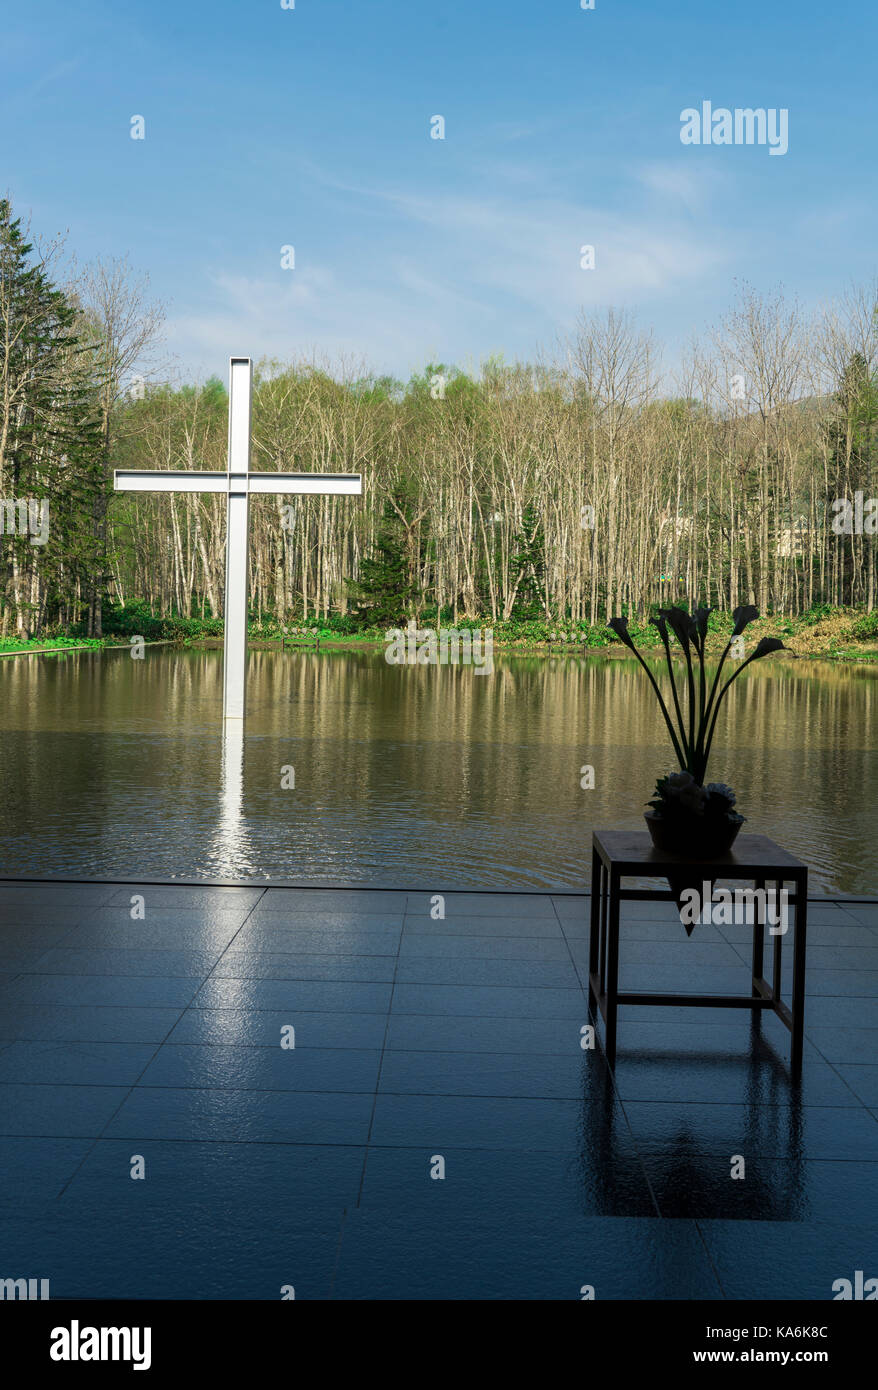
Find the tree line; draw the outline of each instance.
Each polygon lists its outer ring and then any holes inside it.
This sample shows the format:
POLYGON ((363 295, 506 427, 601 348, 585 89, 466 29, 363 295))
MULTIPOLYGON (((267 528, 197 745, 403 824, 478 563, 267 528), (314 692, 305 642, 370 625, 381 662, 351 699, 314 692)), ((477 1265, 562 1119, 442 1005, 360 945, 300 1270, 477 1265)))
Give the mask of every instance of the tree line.
MULTIPOLYGON (((262 360, 255 375, 251 468, 363 473, 363 498, 256 497, 251 503, 250 588, 253 616, 281 624, 333 617, 340 625, 383 624, 413 616, 444 621, 528 619, 597 624, 620 612, 639 617, 686 594, 726 611, 746 601, 769 613, 794 614, 821 604, 876 607, 876 539, 868 499, 878 496, 878 285, 872 283, 811 314, 783 294, 740 287, 728 315, 690 349, 673 373, 663 371, 659 345, 630 312, 583 313, 550 358, 522 364, 490 358, 475 375, 435 363, 406 382, 371 374, 363 364, 262 360), (839 502, 849 499, 848 526, 839 526, 839 502)), ((160 616, 222 617, 225 533, 224 501, 213 494, 114 495, 112 468, 224 469, 227 443, 227 396, 224 382, 179 383, 154 361, 163 315, 125 261, 111 261, 59 276, 59 246, 34 247, 8 203, 0 200, 0 633, 37 634, 59 628, 100 636, 109 614, 137 600, 160 616), (35 544, 17 503, 46 498, 50 509, 49 541, 35 544)))

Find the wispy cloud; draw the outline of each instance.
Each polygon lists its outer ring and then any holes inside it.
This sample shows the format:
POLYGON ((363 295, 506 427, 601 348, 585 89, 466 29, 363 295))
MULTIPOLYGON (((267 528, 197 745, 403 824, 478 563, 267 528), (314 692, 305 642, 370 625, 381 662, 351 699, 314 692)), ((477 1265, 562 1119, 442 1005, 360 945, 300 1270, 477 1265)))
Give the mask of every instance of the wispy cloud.
POLYGON ((253 276, 221 269, 211 276, 217 309, 178 318, 171 325, 172 337, 188 352, 224 340, 236 351, 244 336, 254 354, 289 355, 318 345, 330 353, 362 353, 380 369, 405 373, 430 359, 457 360, 474 352, 532 352, 534 345, 570 325, 580 306, 640 303, 672 295, 712 274, 729 259, 724 236, 706 237, 678 207, 684 192, 693 199, 696 189, 655 165, 637 177, 659 195, 658 204, 633 215, 556 198, 532 197, 524 203, 510 192, 488 196, 412 192, 328 182, 352 201, 384 209, 377 226, 388 236, 369 249, 368 266, 336 258, 332 270, 326 260, 297 245, 297 270, 253 276), (511 317, 520 328, 520 342, 496 341, 496 325, 511 317), (580 247, 594 245, 596 269, 580 268, 580 247), (413 250, 400 251, 407 239, 413 250))
POLYGON ((728 181, 728 177, 715 168, 708 168, 702 165, 697 168, 686 167, 680 162, 655 161, 642 166, 637 172, 637 178, 644 187, 664 201, 678 204, 691 214, 700 212, 709 206, 716 197, 720 187, 728 181))

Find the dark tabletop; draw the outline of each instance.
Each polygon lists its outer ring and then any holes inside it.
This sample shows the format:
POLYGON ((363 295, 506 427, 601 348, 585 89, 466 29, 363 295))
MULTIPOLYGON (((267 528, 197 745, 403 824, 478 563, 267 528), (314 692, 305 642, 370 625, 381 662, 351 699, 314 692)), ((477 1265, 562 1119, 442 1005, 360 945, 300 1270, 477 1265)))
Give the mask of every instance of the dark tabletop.
POLYGON ((709 876, 743 876, 746 870, 754 871, 751 876, 770 878, 784 872, 790 874, 808 872, 805 864, 766 836, 757 834, 740 834, 729 851, 711 860, 695 860, 685 854, 674 854, 656 849, 647 831, 630 831, 601 828, 593 831, 594 844, 606 865, 611 865, 624 873, 649 875, 662 873, 665 868, 695 867, 709 876))

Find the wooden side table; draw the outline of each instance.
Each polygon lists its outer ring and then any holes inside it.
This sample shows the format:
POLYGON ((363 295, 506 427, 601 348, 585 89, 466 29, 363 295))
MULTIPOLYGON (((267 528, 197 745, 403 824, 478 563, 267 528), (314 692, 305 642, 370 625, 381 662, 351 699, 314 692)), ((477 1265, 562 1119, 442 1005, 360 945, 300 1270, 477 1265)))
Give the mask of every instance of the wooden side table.
POLYGON ((794 1078, 801 1076, 805 990, 807 895, 808 866, 763 835, 739 835, 731 851, 711 861, 696 861, 655 849, 647 832, 600 829, 593 832, 589 973, 589 1005, 596 1019, 598 1009, 605 1020, 605 1051, 611 1067, 615 1062, 618 1005, 623 1004, 768 1009, 776 1013, 792 1034, 791 1068, 794 1078), (772 984, 763 979, 764 918, 754 910, 751 982, 751 995, 703 995, 618 991, 620 904, 625 901, 676 901, 669 888, 622 888, 623 877, 667 878, 669 874, 690 877, 698 881, 719 879, 752 881, 757 890, 771 884, 779 891, 784 883, 794 884, 789 900, 794 916, 792 1008, 781 999, 782 933, 774 935, 772 984))

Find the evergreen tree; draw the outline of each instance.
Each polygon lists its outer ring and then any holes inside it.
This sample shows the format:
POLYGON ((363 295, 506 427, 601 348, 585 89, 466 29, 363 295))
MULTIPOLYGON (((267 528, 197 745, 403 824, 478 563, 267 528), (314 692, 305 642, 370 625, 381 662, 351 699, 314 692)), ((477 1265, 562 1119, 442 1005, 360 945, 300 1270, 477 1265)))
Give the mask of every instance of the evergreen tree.
MULTIPOLYGON (((845 367, 834 397, 834 414, 825 427, 831 450, 826 504, 830 511, 839 499, 846 499, 852 505, 857 491, 872 497, 878 484, 876 465, 878 461, 878 385, 863 354, 854 351, 845 367)), ((862 603, 869 593, 874 593, 876 556, 874 537, 841 533, 835 541, 845 591, 854 603, 862 603)))
POLYGON ((413 553, 417 543, 413 533, 420 518, 413 518, 411 489, 406 479, 399 479, 384 506, 381 521, 371 553, 361 560, 359 584, 349 586, 359 620, 365 625, 389 626, 413 616, 422 594, 416 582, 418 556, 413 553))
POLYGON ((535 507, 530 503, 524 510, 520 530, 515 537, 515 550, 512 563, 513 573, 519 582, 514 612, 522 619, 535 619, 547 614, 544 595, 545 565, 544 536, 541 519, 535 507))
POLYGON ((78 334, 78 309, 69 296, 52 284, 44 257, 35 256, 7 199, 0 199, 0 500, 7 504, 3 509, 4 533, 0 540, 3 570, 2 627, 5 632, 12 612, 18 632, 24 637, 40 630, 51 607, 70 602, 75 584, 94 569, 95 554, 82 513, 102 484, 97 464, 96 403, 92 348, 78 334), (28 506, 39 508, 48 503, 49 536, 45 544, 33 544, 34 536, 19 524, 28 506))

